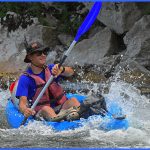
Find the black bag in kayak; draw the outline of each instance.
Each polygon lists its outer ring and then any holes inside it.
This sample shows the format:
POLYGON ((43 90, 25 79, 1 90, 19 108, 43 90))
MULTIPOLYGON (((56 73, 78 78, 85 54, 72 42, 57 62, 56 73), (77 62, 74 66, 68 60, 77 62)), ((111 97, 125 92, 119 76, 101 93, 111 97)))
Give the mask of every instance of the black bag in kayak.
POLYGON ((78 112, 80 116, 80 118, 84 118, 86 119, 90 116, 94 115, 98 115, 105 116, 105 114, 107 111, 106 103, 104 97, 101 95, 97 95, 99 96, 91 95, 93 96, 88 96, 81 105, 80 108, 79 112, 78 112))

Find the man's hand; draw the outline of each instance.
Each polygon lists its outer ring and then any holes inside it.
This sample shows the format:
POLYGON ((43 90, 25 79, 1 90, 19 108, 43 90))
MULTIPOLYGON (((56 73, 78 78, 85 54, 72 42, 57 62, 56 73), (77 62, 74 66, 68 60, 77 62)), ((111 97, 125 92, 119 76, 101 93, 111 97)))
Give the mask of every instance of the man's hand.
POLYGON ((61 66, 59 69, 58 63, 57 65, 56 63, 52 69, 52 74, 56 77, 60 75, 64 69, 65 68, 61 66))
POLYGON ((28 108, 26 107, 23 111, 24 116, 27 117, 32 116, 30 115, 35 115, 36 112, 30 108, 28 108))
POLYGON ((29 117, 31 115, 35 115, 36 112, 30 108, 28 108, 28 104, 27 106, 28 102, 27 97, 25 96, 21 96, 20 99, 19 103, 19 107, 20 111, 24 114, 25 117, 29 117))

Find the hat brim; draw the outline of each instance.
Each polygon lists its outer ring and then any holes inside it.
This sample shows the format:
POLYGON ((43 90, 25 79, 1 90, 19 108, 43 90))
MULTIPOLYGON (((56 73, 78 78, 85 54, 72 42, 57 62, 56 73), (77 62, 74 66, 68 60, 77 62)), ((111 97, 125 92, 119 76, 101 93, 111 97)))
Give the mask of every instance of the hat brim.
POLYGON ((51 49, 48 47, 43 47, 45 46, 41 47, 37 49, 36 49, 30 53, 27 54, 24 60, 25 63, 29 63, 32 62, 28 59, 28 55, 30 55, 37 51, 41 51, 45 50, 49 51, 51 49))

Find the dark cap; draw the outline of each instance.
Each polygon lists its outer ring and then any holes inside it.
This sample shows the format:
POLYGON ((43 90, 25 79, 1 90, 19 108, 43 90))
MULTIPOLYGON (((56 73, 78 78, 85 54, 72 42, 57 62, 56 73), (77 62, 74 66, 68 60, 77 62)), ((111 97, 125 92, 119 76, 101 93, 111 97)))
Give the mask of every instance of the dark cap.
POLYGON ((47 47, 38 42, 33 42, 26 47, 26 52, 27 54, 24 60, 25 63, 30 63, 31 61, 26 57, 29 55, 37 51, 41 51, 45 50, 49 51, 49 47, 47 47))

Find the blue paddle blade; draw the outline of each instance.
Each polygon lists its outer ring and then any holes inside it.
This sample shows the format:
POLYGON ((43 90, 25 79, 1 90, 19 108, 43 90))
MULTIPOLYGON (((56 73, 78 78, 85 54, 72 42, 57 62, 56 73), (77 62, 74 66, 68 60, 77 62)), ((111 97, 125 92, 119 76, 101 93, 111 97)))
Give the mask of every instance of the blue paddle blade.
POLYGON ((95 2, 95 3, 89 13, 86 17, 84 21, 80 27, 79 27, 78 31, 74 40, 77 42, 81 36, 82 35, 89 29, 94 22, 97 16, 98 15, 102 5, 102 2, 95 2))

